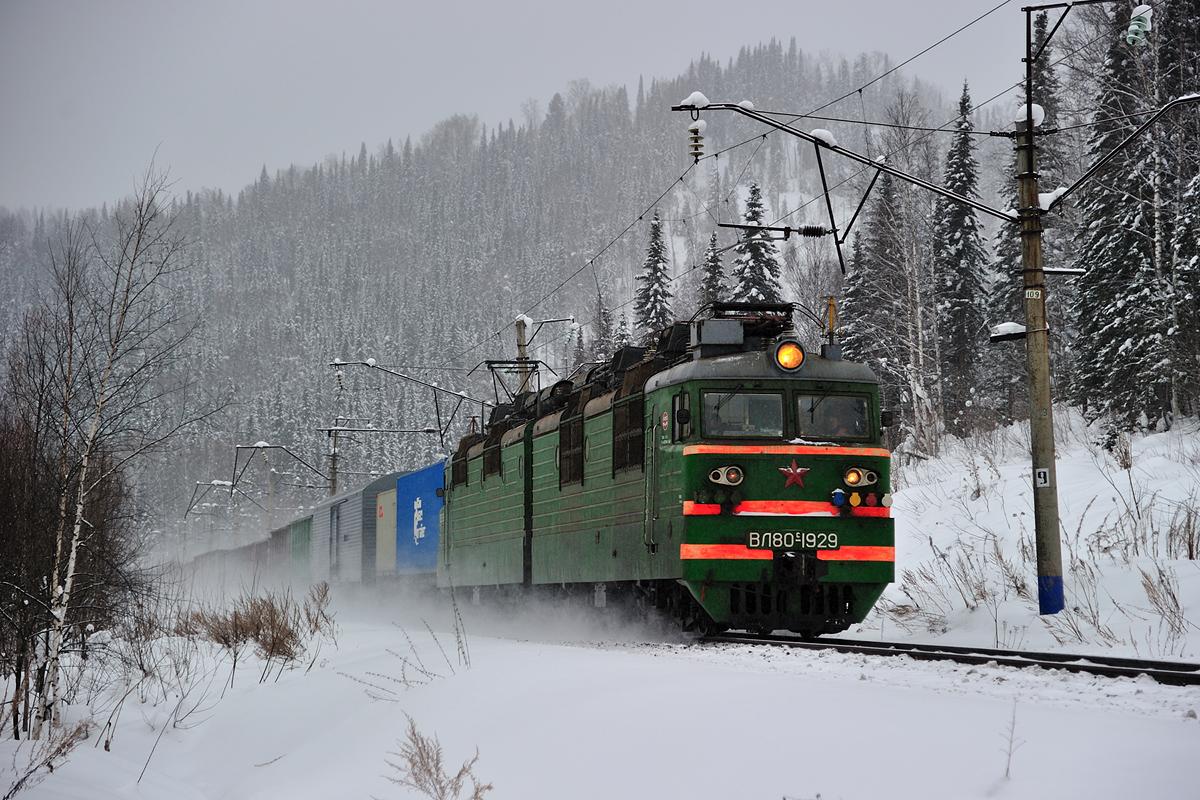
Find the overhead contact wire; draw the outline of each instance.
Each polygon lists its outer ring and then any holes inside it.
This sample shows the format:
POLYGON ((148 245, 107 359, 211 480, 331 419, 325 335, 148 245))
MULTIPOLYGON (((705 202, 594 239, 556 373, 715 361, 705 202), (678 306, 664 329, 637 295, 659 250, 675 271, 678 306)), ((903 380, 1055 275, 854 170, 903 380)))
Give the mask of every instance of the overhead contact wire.
MULTIPOLYGON (((947 132, 947 127, 965 118, 965 115, 958 114, 937 128, 932 129, 910 142, 884 154, 885 159, 919 144, 927 139, 935 132, 947 132)), ((1049 66, 1054 67, 1073 57, 1110 34, 1100 34, 1077 48, 1052 61, 1049 66)), ((972 109, 972 113, 1004 96, 1024 83, 1022 79, 994 94, 987 99, 977 104, 972 109)), ((772 222, 771 227, 776 225, 825 196, 824 192, 815 196, 791 211, 772 222)), ((869 171, 870 167, 861 167, 850 175, 828 189, 831 192, 869 171)), ((1148 4, 1155 8, 1166 0, 1157 0, 1148 4)))

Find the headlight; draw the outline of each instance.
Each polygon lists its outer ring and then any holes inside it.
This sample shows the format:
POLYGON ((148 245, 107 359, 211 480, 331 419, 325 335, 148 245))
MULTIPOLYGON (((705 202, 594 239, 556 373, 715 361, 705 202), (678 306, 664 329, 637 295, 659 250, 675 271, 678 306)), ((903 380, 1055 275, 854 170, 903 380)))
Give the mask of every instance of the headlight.
POLYGON ((847 470, 844 475, 844 481, 846 485, 853 487, 865 486, 875 484, 879 478, 875 472, 855 467, 847 470))
POLYGON ((709 480, 720 485, 736 486, 741 484, 744 479, 744 473, 739 466, 725 466, 713 469, 709 475, 709 480))
POLYGON ((774 351, 775 364, 784 371, 793 372, 801 367, 805 359, 805 352, 799 343, 793 340, 784 340, 777 344, 774 351))

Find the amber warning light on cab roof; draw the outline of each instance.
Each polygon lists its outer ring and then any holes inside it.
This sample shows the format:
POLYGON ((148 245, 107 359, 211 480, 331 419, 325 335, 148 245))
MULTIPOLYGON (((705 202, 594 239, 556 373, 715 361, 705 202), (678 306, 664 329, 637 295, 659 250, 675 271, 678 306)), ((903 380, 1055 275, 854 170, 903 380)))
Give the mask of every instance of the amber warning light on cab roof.
POLYGON ((802 347, 798 342, 789 339, 779 342, 776 346, 774 352, 774 359, 777 366, 787 372, 795 372, 803 365, 805 358, 805 353, 802 347))

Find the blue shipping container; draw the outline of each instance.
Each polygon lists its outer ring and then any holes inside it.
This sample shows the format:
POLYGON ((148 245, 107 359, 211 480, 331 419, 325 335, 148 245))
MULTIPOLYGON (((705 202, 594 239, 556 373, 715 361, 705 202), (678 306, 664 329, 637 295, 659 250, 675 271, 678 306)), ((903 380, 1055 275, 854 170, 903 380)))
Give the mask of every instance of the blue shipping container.
POLYGON ((401 476, 397 479, 396 532, 397 574, 432 573, 436 571, 437 554, 440 526, 440 514, 444 501, 436 492, 443 488, 444 461, 401 476))

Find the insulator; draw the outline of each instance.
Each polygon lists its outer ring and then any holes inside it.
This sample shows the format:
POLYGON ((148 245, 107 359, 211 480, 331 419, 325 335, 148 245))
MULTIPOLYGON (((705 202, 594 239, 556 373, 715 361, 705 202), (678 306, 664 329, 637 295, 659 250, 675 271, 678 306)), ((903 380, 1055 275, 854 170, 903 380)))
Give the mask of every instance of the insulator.
POLYGON ((813 225, 806 225, 798 228, 797 232, 800 236, 807 237, 818 237, 826 235, 829 232, 821 226, 813 225))
POLYGON ((1146 43, 1147 35, 1152 27, 1151 18, 1154 10, 1151 6, 1142 4, 1133 9, 1126 37, 1127 44, 1134 46, 1140 46, 1146 43))
POLYGON ((703 135, 694 129, 690 131, 689 142, 689 153, 697 163, 704 154, 703 135))
POLYGON ((1127 33, 1126 38, 1127 43, 1134 46, 1139 46, 1145 44, 1148 27, 1143 20, 1136 19, 1130 23, 1127 33))

